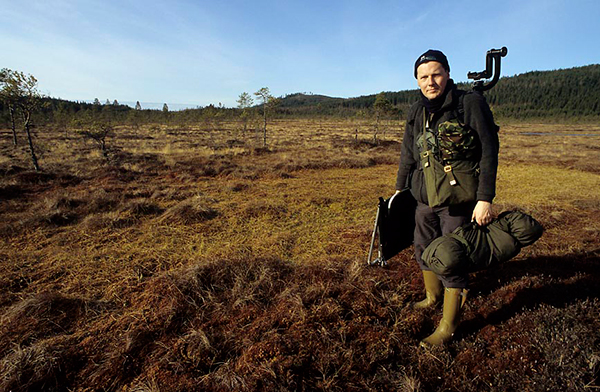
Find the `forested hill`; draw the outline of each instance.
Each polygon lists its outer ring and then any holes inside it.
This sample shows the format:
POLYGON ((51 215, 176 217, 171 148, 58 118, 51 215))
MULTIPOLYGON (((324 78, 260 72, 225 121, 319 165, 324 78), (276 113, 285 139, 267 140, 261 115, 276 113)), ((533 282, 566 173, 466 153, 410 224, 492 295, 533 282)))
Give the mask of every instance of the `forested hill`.
MULTIPOLYGON (((503 77, 492 90, 485 92, 486 97, 497 117, 521 119, 548 117, 570 119, 600 117, 600 64, 581 67, 550 71, 536 71, 509 77, 503 77)), ((346 99, 340 98, 332 98, 320 95, 292 94, 281 99, 280 111, 292 115, 347 115, 361 111, 367 112, 372 110, 377 94, 346 99)), ((419 98, 418 89, 395 92, 384 92, 385 98, 393 105, 395 114, 403 116, 412 102, 419 98)), ((472 86, 468 83, 460 83, 460 88, 469 90, 472 86)))
POLYGON ((536 71, 501 79, 493 89, 485 93, 488 101, 498 116, 509 117, 557 117, 600 116, 600 63, 583 67, 552 71, 536 71))

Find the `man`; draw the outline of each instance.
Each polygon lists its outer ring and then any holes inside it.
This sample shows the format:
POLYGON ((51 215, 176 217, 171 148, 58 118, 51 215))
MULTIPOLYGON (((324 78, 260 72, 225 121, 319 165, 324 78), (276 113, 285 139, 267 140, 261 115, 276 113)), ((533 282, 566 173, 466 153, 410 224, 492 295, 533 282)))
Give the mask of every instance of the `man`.
POLYGON ((436 331, 421 342, 422 346, 442 344, 450 340, 458 324, 460 312, 465 300, 468 277, 467 273, 439 277, 423 263, 422 256, 425 249, 434 239, 452 231, 458 227, 473 221, 484 227, 493 220, 492 202, 494 198, 499 146, 496 126, 485 98, 480 94, 458 90, 450 76, 450 68, 446 56, 439 50, 428 50, 415 61, 414 74, 421 92, 421 99, 412 105, 408 117, 402 145, 400 161, 396 184, 397 192, 408 187, 417 201, 414 238, 415 256, 423 272, 426 298, 412 306, 418 310, 435 306, 443 296, 443 317, 436 331))

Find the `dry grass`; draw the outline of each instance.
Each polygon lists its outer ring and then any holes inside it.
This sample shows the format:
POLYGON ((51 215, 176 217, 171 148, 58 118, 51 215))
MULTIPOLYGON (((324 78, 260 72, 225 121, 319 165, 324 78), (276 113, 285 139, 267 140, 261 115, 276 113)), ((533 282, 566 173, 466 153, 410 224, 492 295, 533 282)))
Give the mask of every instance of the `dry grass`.
POLYGON ((600 357, 599 285, 600 237, 599 155, 600 132, 597 126, 503 126, 497 209, 524 209, 542 222, 547 230, 541 240, 505 266, 473 275, 470 299, 455 341, 443 349, 420 351, 417 343, 436 326, 440 311, 415 312, 407 305, 422 294, 420 273, 409 249, 393 259, 388 269, 367 268, 365 259, 378 197, 393 193, 402 124, 391 125, 387 142, 374 145, 364 123, 277 121, 272 127, 267 150, 253 133, 242 134, 235 124, 223 124, 221 131, 160 126, 139 130, 118 128, 109 163, 93 152, 94 147, 65 133, 38 133, 48 147, 42 160, 43 174, 28 171, 26 150, 12 149, 8 133, 1 133, 0 147, 7 159, 0 161, 0 390, 27 391, 50 390, 181 391, 328 390, 474 391, 545 390, 585 391, 597 388, 600 357), (522 132, 546 132, 533 137, 522 132))
POLYGON ((178 223, 186 225, 206 221, 215 218, 218 214, 218 212, 209 206, 215 202, 199 195, 182 201, 166 210, 164 214, 161 217, 161 222, 164 224, 178 223))

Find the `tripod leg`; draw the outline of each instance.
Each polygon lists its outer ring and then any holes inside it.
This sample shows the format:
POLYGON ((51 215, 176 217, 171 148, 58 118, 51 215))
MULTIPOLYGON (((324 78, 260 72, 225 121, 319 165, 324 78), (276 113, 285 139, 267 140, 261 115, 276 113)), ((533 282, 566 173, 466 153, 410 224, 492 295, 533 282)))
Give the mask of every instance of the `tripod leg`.
POLYGON ((379 212, 379 208, 378 206, 377 210, 371 241, 368 256, 368 265, 370 265, 374 264, 371 259, 372 258, 373 250, 375 242, 376 234, 377 236, 379 231, 378 228, 379 212))

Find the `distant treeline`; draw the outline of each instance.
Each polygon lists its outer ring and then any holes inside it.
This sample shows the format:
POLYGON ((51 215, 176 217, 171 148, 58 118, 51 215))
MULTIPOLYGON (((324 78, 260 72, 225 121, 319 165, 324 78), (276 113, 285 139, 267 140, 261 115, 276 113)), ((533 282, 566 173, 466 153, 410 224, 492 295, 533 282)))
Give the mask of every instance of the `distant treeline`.
MULTIPOLYGON (((546 118, 570 120, 587 119, 591 120, 600 118, 600 64, 552 71, 536 71, 509 77, 501 78, 495 87, 484 93, 497 118, 507 118, 521 120, 546 118)), ((347 99, 333 98, 316 95, 292 94, 282 99, 281 112, 293 115, 348 115, 372 111, 376 98, 376 94, 347 99)), ((393 107, 393 114, 403 118, 411 104, 419 99, 418 89, 395 92, 382 92, 393 107)), ((469 91, 472 86, 468 83, 460 83, 458 87, 469 91)))
MULTIPOLYGON (((561 70, 547 71, 536 71, 509 77, 502 78, 492 90, 484 92, 497 119, 512 119, 516 120, 545 119, 572 121, 592 121, 600 119, 600 64, 561 70)), ((178 111, 159 110, 135 109, 117 102, 96 103, 75 102, 52 98, 42 98, 43 104, 39 105, 36 121, 42 123, 68 124, 92 116, 96 118, 100 116, 114 123, 134 124, 164 121, 166 119, 173 122, 190 123, 201 121, 218 121, 243 117, 247 121, 252 118, 260 118, 262 111, 262 105, 253 106, 244 110, 212 105, 201 108, 178 111)), ((386 101, 384 117, 404 119, 410 105, 419 98, 418 89, 394 92, 388 92, 352 98, 334 98, 326 96, 300 93, 287 95, 277 100, 277 105, 270 113, 270 117, 305 117, 372 118, 382 115, 375 104, 377 97, 386 101)), ((0 102, 0 119, 4 125, 9 123, 9 115, 6 103, 0 102)), ((459 87, 468 90, 472 88, 469 83, 460 83, 459 87)))

